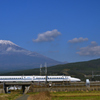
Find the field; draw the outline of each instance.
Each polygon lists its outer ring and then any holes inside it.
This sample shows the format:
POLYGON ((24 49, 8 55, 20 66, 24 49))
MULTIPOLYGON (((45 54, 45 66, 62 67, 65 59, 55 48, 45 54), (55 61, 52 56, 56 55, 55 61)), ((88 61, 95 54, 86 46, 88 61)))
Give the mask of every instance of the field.
MULTIPOLYGON (((100 91, 80 91, 66 92, 68 91, 64 92, 51 92, 45 91, 47 92, 42 92, 32 93, 28 93, 29 96, 27 100, 100 100, 100 91)), ((16 100, 17 97, 18 99, 18 97, 23 95, 19 92, 13 92, 9 94, 0 94, 0 100, 16 100)))
POLYGON ((0 100, 14 100, 20 96, 22 95, 19 91, 17 92, 13 92, 6 94, 0 94, 0 100))
POLYGON ((28 100, 100 100, 100 91, 75 91, 73 92, 43 92, 35 94, 30 94, 30 97, 29 95, 28 100))

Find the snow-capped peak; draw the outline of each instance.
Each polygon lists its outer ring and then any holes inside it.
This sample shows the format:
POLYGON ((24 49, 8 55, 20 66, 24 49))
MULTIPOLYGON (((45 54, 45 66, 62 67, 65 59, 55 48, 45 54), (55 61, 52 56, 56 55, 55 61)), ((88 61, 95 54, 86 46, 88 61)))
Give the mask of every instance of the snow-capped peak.
POLYGON ((0 44, 2 44, 9 45, 7 44, 11 45, 15 45, 18 46, 12 42, 8 40, 0 40, 0 44))

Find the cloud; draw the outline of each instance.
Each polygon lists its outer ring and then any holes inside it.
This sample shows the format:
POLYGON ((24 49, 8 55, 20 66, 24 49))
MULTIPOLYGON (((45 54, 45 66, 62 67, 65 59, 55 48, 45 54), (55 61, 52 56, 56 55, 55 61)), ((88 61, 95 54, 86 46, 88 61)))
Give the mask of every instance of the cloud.
POLYGON ((12 47, 8 47, 6 51, 12 51, 14 49, 12 47))
POLYGON ((100 45, 99 47, 95 41, 93 41, 92 40, 91 45, 88 45, 90 46, 80 48, 80 51, 76 53, 83 56, 100 56, 100 45))
POLYGON ((80 43, 81 42, 88 41, 88 38, 85 38, 81 37, 79 38, 75 38, 71 40, 68 41, 68 43, 80 43))
POLYGON ((47 31, 43 33, 39 34, 38 35, 37 39, 33 39, 33 42, 43 42, 52 41, 58 36, 62 34, 56 29, 55 29, 51 31, 47 31))
POLYGON ((12 47, 8 47, 6 51, 9 52, 25 52, 25 50, 18 50, 12 47))
POLYGON ((94 41, 92 41, 90 46, 97 46, 97 43, 94 41))
POLYGON ((58 53, 60 51, 56 50, 58 51, 48 51, 51 53, 58 53))

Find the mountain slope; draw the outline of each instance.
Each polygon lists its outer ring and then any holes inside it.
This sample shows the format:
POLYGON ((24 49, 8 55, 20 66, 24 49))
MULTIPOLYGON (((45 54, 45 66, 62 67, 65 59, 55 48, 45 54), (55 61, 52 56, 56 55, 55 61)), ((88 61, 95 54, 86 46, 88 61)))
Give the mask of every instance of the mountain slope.
MULTIPOLYGON (((94 60, 87 61, 81 62, 72 63, 57 65, 50 67, 48 67, 48 75, 68 75, 73 76, 79 78, 80 78, 80 79, 85 81, 85 80, 87 77, 86 78, 85 75, 89 75, 90 77, 87 78, 91 78, 90 79, 92 78, 92 71, 94 74, 95 75, 100 75, 100 59, 96 59, 94 60)), ((37 69, 25 70, 19 71, 7 73, 6 75, 23 75, 21 74, 28 75, 39 75, 40 73, 40 72, 39 68, 35 68, 37 69)), ((96 77, 96 76, 94 78, 95 80, 99 80, 100 82, 100 76, 96 77)), ((43 71, 42 75, 46 75, 45 74, 43 71)), ((44 68, 41 69, 44 70, 44 68)))
POLYGON ((0 69, 3 71, 11 71, 23 69, 23 70, 26 69, 36 68, 40 66, 40 64, 44 64, 45 62, 49 65, 47 66, 57 65, 55 64, 60 64, 61 62, 56 61, 40 54, 36 52, 32 52, 22 48, 15 44, 10 41, 4 40, 0 40, 0 69))

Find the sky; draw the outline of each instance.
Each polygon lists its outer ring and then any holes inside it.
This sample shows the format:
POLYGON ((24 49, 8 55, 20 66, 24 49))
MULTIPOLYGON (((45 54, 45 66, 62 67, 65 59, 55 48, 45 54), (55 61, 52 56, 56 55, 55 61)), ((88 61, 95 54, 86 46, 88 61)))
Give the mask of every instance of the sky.
POLYGON ((0 0, 0 40, 9 40, 18 45, 21 47, 34 52, 34 51, 41 54, 51 58, 55 60, 65 62, 63 61, 72 62, 87 61, 89 60, 96 59, 100 58, 100 0, 0 0))

